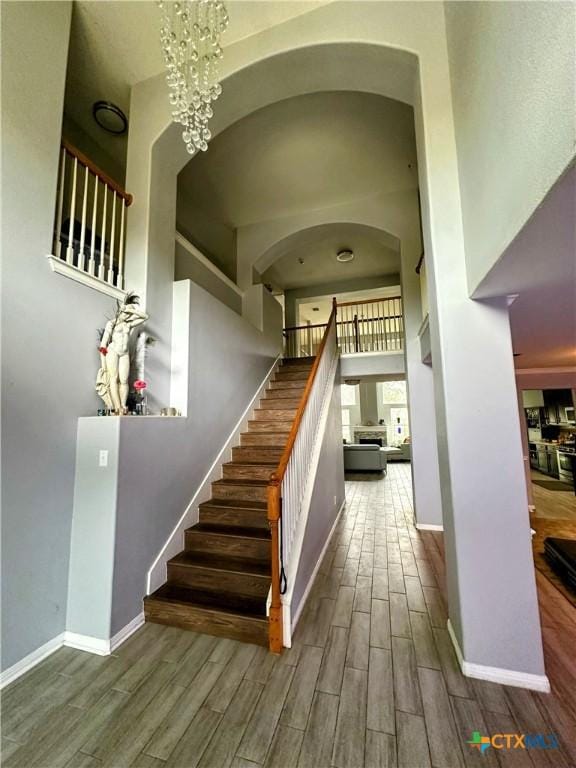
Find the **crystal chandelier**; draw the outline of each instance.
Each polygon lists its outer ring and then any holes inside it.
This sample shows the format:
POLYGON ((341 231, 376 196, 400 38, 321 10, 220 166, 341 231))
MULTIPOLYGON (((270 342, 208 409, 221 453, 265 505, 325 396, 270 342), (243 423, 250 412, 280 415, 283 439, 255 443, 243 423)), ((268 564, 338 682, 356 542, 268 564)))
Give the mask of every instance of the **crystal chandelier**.
POLYGON ((158 5, 161 11, 161 39, 163 55, 167 70, 167 81, 170 91, 170 101, 174 121, 184 126, 182 137, 189 153, 194 155, 197 150, 206 151, 211 135, 207 122, 213 116, 212 104, 223 91, 219 82, 219 66, 223 54, 219 38, 228 26, 228 16, 223 0, 189 0, 173 1, 159 0, 158 5))

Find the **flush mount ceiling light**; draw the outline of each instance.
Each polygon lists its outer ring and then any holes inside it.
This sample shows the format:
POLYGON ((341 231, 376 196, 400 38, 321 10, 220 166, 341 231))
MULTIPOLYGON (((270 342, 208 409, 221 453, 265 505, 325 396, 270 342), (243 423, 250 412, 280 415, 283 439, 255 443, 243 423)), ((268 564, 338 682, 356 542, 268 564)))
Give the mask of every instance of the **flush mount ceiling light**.
POLYGON ((167 71, 166 77, 170 93, 169 99, 174 122, 182 124, 184 129, 182 135, 188 153, 192 155, 198 150, 206 151, 211 137, 208 122, 213 115, 212 104, 223 91, 219 82, 219 68, 223 53, 220 44, 220 36, 227 28, 229 19, 224 3, 220 0, 183 0, 177 1, 159 0, 158 5, 161 12, 161 28, 160 33, 163 56, 167 71))
POLYGON ((319 307, 314 307, 313 306, 312 311, 317 312, 319 311, 319 307))
POLYGON ((115 135, 120 135, 126 132, 128 124, 127 118, 122 110, 112 103, 105 101, 98 101, 93 104, 92 113, 95 120, 100 127, 106 131, 115 135))
POLYGON ((354 254, 352 250, 348 249, 343 249, 338 252, 336 257, 337 261, 344 263, 351 262, 354 258, 354 254))

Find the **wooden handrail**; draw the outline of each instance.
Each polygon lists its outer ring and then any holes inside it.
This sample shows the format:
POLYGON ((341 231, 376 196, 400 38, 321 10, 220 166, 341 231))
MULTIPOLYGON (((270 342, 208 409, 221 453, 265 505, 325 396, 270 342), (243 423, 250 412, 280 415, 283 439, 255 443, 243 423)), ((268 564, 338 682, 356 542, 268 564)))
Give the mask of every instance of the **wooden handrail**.
POLYGON ((110 188, 118 194, 125 202, 127 207, 131 205, 133 201, 133 196, 125 191, 121 186, 97 166, 85 155, 66 139, 62 139, 61 143, 65 150, 74 157, 91 172, 110 188))
POLYGON ((271 533, 271 600, 269 618, 269 646, 271 653, 282 653, 283 643, 283 630, 282 607, 280 592, 280 547, 279 524, 281 516, 281 485, 286 472, 301 422, 305 411, 332 325, 336 320, 337 307, 336 299, 333 299, 333 308, 320 345, 298 406, 295 418, 277 468, 271 475, 267 489, 267 516, 271 533))
POLYGON ((290 331, 305 330, 312 328, 326 327, 327 323, 321 323, 317 324, 313 324, 301 326, 286 327, 282 330, 286 331, 290 331))
POLYGON ((358 306, 364 304, 383 302, 388 301, 401 300, 402 296, 394 296, 392 297, 386 297, 374 299, 354 301, 348 302, 338 302, 337 305, 338 307, 351 306, 358 306))

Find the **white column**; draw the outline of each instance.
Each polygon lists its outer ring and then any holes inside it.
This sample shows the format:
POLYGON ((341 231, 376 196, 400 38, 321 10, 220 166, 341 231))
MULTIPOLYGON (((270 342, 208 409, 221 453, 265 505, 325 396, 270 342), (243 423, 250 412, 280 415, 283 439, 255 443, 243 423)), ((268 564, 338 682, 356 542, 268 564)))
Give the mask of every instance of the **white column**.
MULTIPOLYGON (((433 370, 422 362, 420 342, 418 335, 422 320, 420 281, 415 269, 421 251, 419 242, 402 243, 401 264, 401 277, 405 333, 404 353, 408 393, 411 442, 413 495, 416 525, 421 530, 441 530, 443 523, 435 412, 433 370)), ((418 223, 415 222, 414 232, 418 232, 418 223)))
POLYGON ((483 304, 469 298, 456 150, 447 63, 438 62, 443 77, 432 79, 429 68, 422 66, 422 99, 427 120, 423 124, 420 103, 415 109, 430 308, 430 322, 446 559, 446 574, 451 632, 463 658, 463 669, 469 675, 545 690, 548 683, 545 675, 523 464, 507 298, 483 304))

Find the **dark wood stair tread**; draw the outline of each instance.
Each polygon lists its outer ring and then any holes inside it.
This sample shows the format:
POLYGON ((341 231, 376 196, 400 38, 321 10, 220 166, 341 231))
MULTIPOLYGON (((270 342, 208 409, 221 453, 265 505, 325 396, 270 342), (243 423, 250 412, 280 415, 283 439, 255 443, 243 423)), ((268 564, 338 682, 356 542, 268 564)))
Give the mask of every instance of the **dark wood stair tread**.
MULTIPOLYGON (((213 485, 220 485, 243 486, 249 487, 252 486, 264 487, 268 485, 269 481, 265 480, 251 479, 241 479, 223 478, 216 481, 214 481, 213 485)), ((254 502, 249 502, 252 504, 254 502)))
POLYGON ((170 560, 169 563, 189 567, 198 567, 215 571, 224 571, 232 573, 248 574, 270 578, 271 568, 270 560, 255 560, 247 558, 216 556, 212 553, 207 553, 184 550, 170 560))
POLYGON ((263 502, 248 500, 223 499, 213 499, 201 503, 198 507, 222 508, 227 510, 234 509, 258 511, 266 510, 267 506, 266 502, 263 502))
POLYGON ((224 592, 210 592, 168 583, 162 586, 151 595, 145 598, 146 602, 162 601, 182 605, 188 605, 208 611, 251 619, 266 620, 266 601, 260 598, 224 592))
POLYGON ((198 523, 187 529, 186 532, 203 533, 221 536, 228 536, 255 539, 264 540, 270 540, 270 533, 268 529, 264 528, 244 527, 240 526, 222 525, 218 525, 211 523, 198 523))

